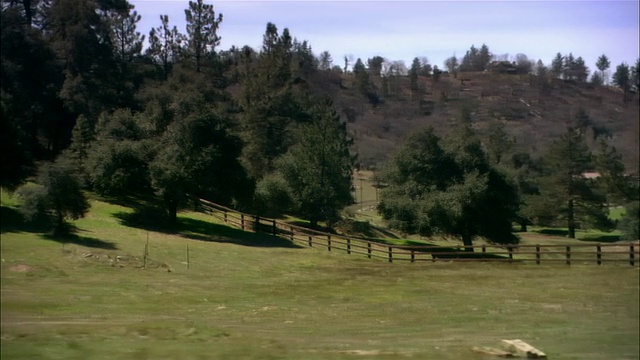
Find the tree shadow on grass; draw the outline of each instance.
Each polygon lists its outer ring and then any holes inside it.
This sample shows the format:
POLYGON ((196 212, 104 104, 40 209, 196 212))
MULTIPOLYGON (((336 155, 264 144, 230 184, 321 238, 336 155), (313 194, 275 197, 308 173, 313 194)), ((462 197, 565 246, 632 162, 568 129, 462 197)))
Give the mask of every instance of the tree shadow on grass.
POLYGON ((117 250, 118 248, 114 243, 94 238, 82 236, 78 235, 74 233, 70 233, 66 234, 47 234, 39 235, 44 239, 57 242, 64 244, 74 244, 87 247, 109 250, 117 250))
POLYGON ((621 235, 609 234, 600 234, 596 235, 587 235, 578 239, 578 240, 586 242, 593 242, 610 243, 617 242, 622 240, 622 236, 621 235))
MULTIPOLYGON (((586 233, 582 232, 577 234, 577 238, 575 240, 587 242, 594 242, 611 243, 616 242, 622 240, 622 236, 615 234, 591 233, 586 233)), ((564 237, 568 237, 568 229, 564 229, 560 228, 552 229, 546 228, 544 229, 533 230, 533 232, 546 235, 551 235, 564 237)))
POLYGON ((547 228, 543 229, 532 230, 533 233, 534 232, 545 235, 551 235, 564 237, 568 236, 569 233, 567 229, 551 229, 547 228))
POLYGON ((8 233, 12 232, 17 233, 22 232, 39 233, 48 231, 50 227, 48 223, 44 222, 31 222, 25 221, 21 213, 17 209, 5 206, 0 206, 0 233, 8 233))
POLYGON ((224 243, 229 243, 246 246, 261 247, 302 248, 288 240, 268 234, 249 232, 223 225, 195 219, 178 216, 177 224, 171 224, 166 215, 161 209, 149 207, 141 207, 132 212, 120 212, 113 215, 119 219, 122 225, 146 230, 172 234, 193 240, 224 243))
POLYGON ((231 243, 239 245, 257 247, 302 248, 286 239, 268 234, 249 232, 227 226, 189 218, 180 218, 177 227, 181 236, 196 240, 217 242, 224 243, 231 243))

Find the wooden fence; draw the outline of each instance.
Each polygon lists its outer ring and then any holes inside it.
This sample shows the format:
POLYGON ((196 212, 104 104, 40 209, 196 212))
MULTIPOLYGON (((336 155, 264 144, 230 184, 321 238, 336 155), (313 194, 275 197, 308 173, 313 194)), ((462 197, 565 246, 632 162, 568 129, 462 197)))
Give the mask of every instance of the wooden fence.
POLYGON ((205 212, 221 221, 246 231, 260 232, 287 239, 298 245, 325 249, 329 251, 343 251, 349 254, 363 255, 369 258, 385 259, 389 262, 399 261, 410 262, 462 261, 520 262, 534 262, 538 264, 549 262, 566 263, 567 265, 583 263, 591 263, 600 265, 604 263, 627 263, 632 266, 636 265, 640 256, 640 244, 636 242, 609 244, 533 245, 475 245, 473 253, 464 251, 464 245, 446 246, 403 246, 386 244, 376 240, 326 233, 298 226, 273 219, 247 214, 201 199, 200 203, 205 212))

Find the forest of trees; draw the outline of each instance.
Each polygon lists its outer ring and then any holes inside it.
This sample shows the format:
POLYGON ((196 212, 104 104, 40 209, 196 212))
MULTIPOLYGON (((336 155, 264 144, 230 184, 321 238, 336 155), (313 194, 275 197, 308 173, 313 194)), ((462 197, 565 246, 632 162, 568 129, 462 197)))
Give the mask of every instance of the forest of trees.
MULTIPOLYGON (((152 199, 174 223, 179 210, 199 197, 267 215, 294 214, 308 219, 314 227, 320 220, 332 223, 340 218, 342 209, 352 202, 352 175, 359 162, 347 124, 329 96, 314 85, 319 76, 328 83, 349 74, 355 91, 373 108, 383 106, 385 99, 402 98, 404 78, 408 78, 411 100, 420 101, 425 90, 420 78, 438 79, 443 72, 425 58, 414 58, 410 66, 378 56, 365 60, 345 56, 342 68, 327 50, 316 55, 309 43, 268 22, 260 50, 245 46, 220 49, 219 28, 224 26, 223 15, 201 0, 190 1, 185 11, 186 32, 172 25, 169 17, 163 14, 147 35, 136 29, 141 17, 126 0, 18 0, 3 3, 1 30, 1 187, 19 192, 26 216, 34 220, 49 217, 57 230, 65 230, 65 219, 81 218, 89 207, 82 189, 110 197, 140 196, 152 199)), ((609 206, 628 206, 628 215, 638 211, 638 177, 629 177, 615 148, 597 130, 583 111, 543 158, 535 159, 525 153, 512 151, 512 140, 497 126, 491 138, 483 139, 470 127, 469 111, 459 115, 458 135, 443 140, 430 129, 413 136, 388 166, 383 179, 390 185, 382 194, 380 211, 392 227, 411 233, 457 235, 467 246, 478 236, 497 243, 516 243, 510 224, 548 224, 563 218, 573 237, 577 226, 611 229, 615 226, 605 215, 609 206), (599 153, 594 154, 585 144, 589 135, 599 140, 599 153), (600 171, 599 180, 583 178, 584 171, 600 171), (561 200, 561 206, 545 206, 548 199, 561 200)), ((583 58, 558 53, 548 66, 518 54, 512 64, 520 71, 546 77, 601 86, 609 83, 609 59, 602 54, 591 77, 583 58)), ((484 43, 478 50, 474 45, 460 60, 453 56, 443 64, 448 73, 489 70, 497 58, 484 43)), ((626 94, 638 90, 640 63, 618 65, 610 80, 626 94)), ((638 221, 624 221, 629 238, 638 238, 638 221)))

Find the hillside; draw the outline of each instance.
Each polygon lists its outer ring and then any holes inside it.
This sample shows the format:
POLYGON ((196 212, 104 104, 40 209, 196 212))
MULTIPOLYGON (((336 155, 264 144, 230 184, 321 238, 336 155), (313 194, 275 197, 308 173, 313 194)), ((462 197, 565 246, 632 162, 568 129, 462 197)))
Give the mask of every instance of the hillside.
MULTIPOLYGON (((578 110, 585 109, 592 121, 592 128, 610 132, 613 143, 623 155, 628 171, 638 171, 639 125, 640 110, 637 94, 633 94, 630 101, 623 103, 623 95, 620 89, 612 87, 595 87, 589 84, 540 79, 532 75, 513 75, 484 72, 473 72, 459 73, 457 77, 445 73, 437 82, 431 77, 420 77, 419 84, 422 94, 412 97, 407 76, 397 79, 396 94, 384 97, 382 104, 374 107, 356 89, 352 74, 341 75, 319 71, 310 78, 310 86, 314 92, 331 96, 337 108, 349 123, 349 128, 355 139, 356 150, 363 167, 376 166, 384 163, 407 135, 423 127, 432 126, 441 134, 446 136, 463 107, 470 107, 473 112, 472 117, 476 128, 482 135, 487 133, 489 123, 494 120, 504 125, 506 131, 516 138, 519 148, 540 156, 552 141, 566 130, 566 125, 573 120, 578 110), (428 116, 425 110, 430 107, 432 111, 428 116)), ((383 80, 377 76, 372 79, 378 93, 382 93, 383 80)))

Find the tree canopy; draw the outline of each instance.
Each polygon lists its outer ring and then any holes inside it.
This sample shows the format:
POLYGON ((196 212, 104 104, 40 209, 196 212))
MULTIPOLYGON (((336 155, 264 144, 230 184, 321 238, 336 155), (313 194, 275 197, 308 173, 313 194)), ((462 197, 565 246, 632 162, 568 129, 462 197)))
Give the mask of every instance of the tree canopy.
POLYGON ((311 122, 302 125, 296 133, 297 141, 280 161, 277 167, 290 187, 294 203, 294 211, 306 217, 314 227, 318 221, 336 221, 343 207, 354 202, 351 193, 352 175, 354 164, 354 158, 350 152, 351 140, 347 134, 346 123, 341 121, 329 99, 323 99, 311 107, 311 122))
POLYGON ((491 166, 478 141, 452 144, 448 147, 442 146, 440 138, 434 133, 433 129, 427 129, 412 136, 393 160, 384 178, 389 186, 382 191, 379 211, 392 227, 407 233, 417 233, 424 236, 444 235, 459 238, 466 247, 467 251, 472 251, 473 238, 482 237, 493 243, 504 244, 518 243, 518 238, 511 232, 511 223, 516 217, 519 201, 516 187, 500 172, 491 166))

